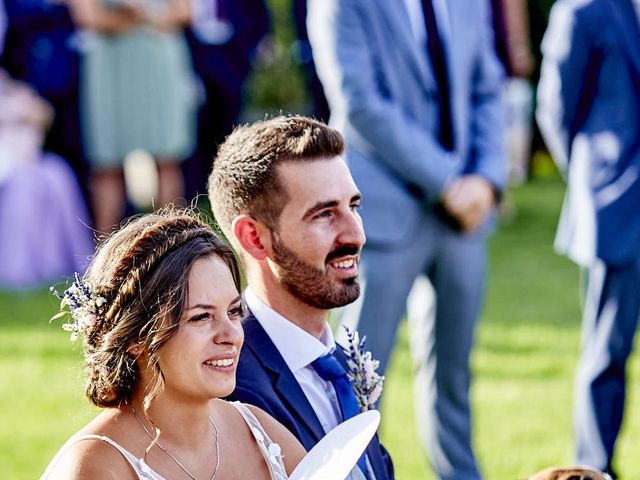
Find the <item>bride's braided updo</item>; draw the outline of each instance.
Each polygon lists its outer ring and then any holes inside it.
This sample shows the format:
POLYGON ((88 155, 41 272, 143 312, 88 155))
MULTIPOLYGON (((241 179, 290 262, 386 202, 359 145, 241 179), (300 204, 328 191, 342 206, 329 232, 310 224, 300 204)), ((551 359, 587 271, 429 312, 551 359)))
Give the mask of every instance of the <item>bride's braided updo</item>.
POLYGON ((100 407, 114 407, 130 399, 137 377, 135 358, 129 350, 132 345, 139 344, 147 354, 149 367, 155 373, 155 383, 146 391, 146 404, 164 387, 156 353, 178 330, 188 292, 188 280, 192 265, 197 259, 215 254, 229 266, 236 286, 240 292, 240 274, 238 264, 230 248, 216 236, 210 227, 190 211, 167 211, 146 215, 133 220, 102 243, 84 277, 84 281, 106 300, 105 312, 93 322, 83 327, 87 376, 86 393, 91 402, 100 407))

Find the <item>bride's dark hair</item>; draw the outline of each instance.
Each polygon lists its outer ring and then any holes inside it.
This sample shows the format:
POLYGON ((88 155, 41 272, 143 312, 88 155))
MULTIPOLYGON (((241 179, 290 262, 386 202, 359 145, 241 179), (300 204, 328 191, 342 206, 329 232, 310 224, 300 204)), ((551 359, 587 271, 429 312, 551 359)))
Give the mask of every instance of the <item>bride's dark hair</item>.
POLYGON ((163 377, 158 364, 157 351, 178 331, 188 292, 188 280, 192 265, 199 258, 216 254, 229 266, 236 287, 240 292, 240 272, 234 253, 213 231, 207 224, 190 211, 165 210, 164 212, 145 215, 133 220, 112 235, 101 244, 83 280, 106 300, 105 312, 92 323, 83 327, 87 378, 86 395, 92 403, 100 407, 114 407, 130 399, 137 378, 136 359, 130 350, 131 346, 137 344, 142 346, 148 358, 148 364, 155 374, 155 380, 145 393, 145 408, 163 387, 163 377))

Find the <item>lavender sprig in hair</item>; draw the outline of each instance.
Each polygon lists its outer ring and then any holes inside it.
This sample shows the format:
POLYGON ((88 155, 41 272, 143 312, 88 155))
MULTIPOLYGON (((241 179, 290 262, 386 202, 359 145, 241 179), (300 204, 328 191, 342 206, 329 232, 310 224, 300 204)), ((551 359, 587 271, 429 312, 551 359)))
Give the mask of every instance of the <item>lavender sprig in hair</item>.
POLYGON ((351 332, 349 328, 345 327, 348 339, 348 358, 347 362, 349 369, 347 373, 348 377, 351 382, 360 408, 362 412, 374 408, 383 390, 384 376, 380 376, 376 371, 379 366, 379 361, 372 358, 371 352, 364 350, 366 337, 360 339, 357 332, 351 332))
POLYGON ((77 273, 75 273, 72 285, 61 294, 53 287, 50 287, 50 291, 61 300, 60 308, 60 312, 50 319, 51 321, 69 314, 71 321, 61 325, 62 329, 71 333, 70 338, 71 341, 76 341, 81 331, 85 328, 95 323, 100 315, 104 313, 106 305, 106 299, 95 292, 91 285, 83 281, 77 273))

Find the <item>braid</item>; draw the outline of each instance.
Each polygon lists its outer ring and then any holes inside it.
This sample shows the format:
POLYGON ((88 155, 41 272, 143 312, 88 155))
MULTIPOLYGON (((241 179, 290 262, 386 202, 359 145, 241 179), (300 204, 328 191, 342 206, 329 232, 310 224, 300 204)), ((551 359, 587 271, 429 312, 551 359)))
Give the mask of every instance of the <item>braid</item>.
POLYGON ((169 251, 173 250, 195 238, 203 238, 215 242, 216 238, 209 226, 196 217, 188 214, 163 218, 152 214, 137 220, 137 222, 148 223, 139 233, 128 249, 117 253, 118 259, 112 259, 118 261, 110 274, 111 281, 109 285, 105 285, 107 292, 100 293, 109 299, 109 308, 100 321, 96 323, 95 328, 86 334, 87 343, 91 346, 96 347, 98 343, 98 339, 110 331, 118 314, 122 311, 128 300, 139 291, 143 280, 148 277, 158 263, 169 251))
MULTIPOLYGON (((164 257, 169 251, 179 247, 192 239, 200 237, 206 239, 214 237, 210 227, 203 227, 198 222, 197 227, 189 229, 185 224, 185 229, 177 229, 173 226, 165 235, 164 242, 153 248, 153 253, 149 254, 146 245, 150 242, 154 244, 157 240, 157 234, 153 231, 144 231, 139 239, 130 250, 130 265, 124 265, 115 271, 119 273, 125 271, 127 266, 131 267, 126 275, 118 275, 114 278, 124 278, 118 289, 109 309, 104 318, 106 324, 120 310, 129 298, 138 291, 143 280, 153 269, 160 259, 164 257), (136 265, 139 259, 143 259, 140 264, 136 265)), ((158 225, 158 229, 162 229, 163 225, 158 225)))

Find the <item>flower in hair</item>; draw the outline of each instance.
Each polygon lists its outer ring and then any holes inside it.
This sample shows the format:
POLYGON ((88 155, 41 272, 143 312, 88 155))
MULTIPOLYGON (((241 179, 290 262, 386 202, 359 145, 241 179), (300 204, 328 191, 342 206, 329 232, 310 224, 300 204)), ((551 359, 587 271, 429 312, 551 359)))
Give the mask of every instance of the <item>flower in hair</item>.
POLYGON ((361 341, 357 332, 351 332, 349 328, 345 327, 348 340, 348 355, 347 364, 349 368, 347 375, 352 384, 359 406, 362 412, 375 408, 375 404, 381 396, 385 377, 378 374, 376 371, 379 366, 379 361, 372 358, 371 352, 364 349, 366 340, 364 336, 361 341))
POLYGON ((71 341, 76 341, 80 332, 85 328, 95 323, 100 315, 103 314, 106 308, 106 299, 95 292, 91 285, 83 281, 77 273, 75 273, 72 285, 61 294, 53 287, 50 287, 50 291, 61 300, 60 308, 60 312, 50 319, 52 321, 66 315, 70 315, 70 321, 61 325, 62 329, 71 333, 70 338, 71 341))

